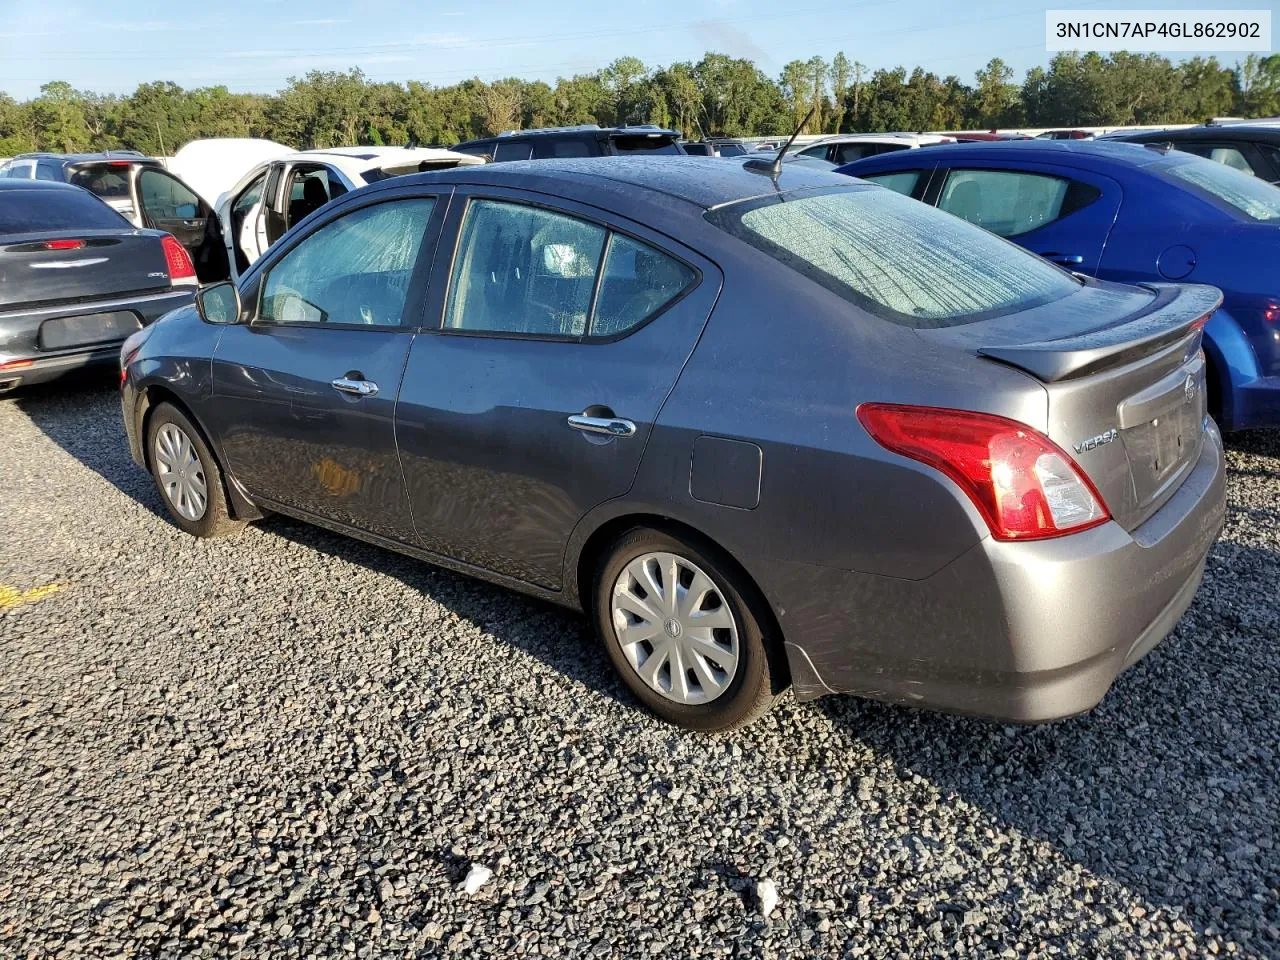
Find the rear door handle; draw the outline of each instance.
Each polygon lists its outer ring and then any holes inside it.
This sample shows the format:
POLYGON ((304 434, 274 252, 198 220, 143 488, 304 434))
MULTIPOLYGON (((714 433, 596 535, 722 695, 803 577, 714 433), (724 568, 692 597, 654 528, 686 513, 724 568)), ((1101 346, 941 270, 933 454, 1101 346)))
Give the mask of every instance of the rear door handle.
POLYGON ((1040 255, 1043 257, 1056 264, 1063 266, 1072 266, 1081 265, 1084 259, 1082 255, 1067 255, 1054 252, 1047 252, 1040 255))
POLYGON ((379 389, 377 384, 371 381, 365 380, 350 379, 343 377, 331 380, 331 386, 340 392, 359 397, 369 397, 377 394, 379 389))
POLYGON ((612 417, 596 417, 584 415, 572 415, 567 418, 567 423, 571 428, 585 432, 624 438, 633 436, 637 432, 635 423, 627 419, 612 417))

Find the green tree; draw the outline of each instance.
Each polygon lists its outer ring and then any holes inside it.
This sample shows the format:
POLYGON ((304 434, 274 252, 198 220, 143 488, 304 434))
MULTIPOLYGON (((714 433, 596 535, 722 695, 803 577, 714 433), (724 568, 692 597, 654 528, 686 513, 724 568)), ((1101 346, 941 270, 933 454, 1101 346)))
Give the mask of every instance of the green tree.
POLYGON ((66 81, 54 81, 43 85, 40 89, 40 95, 29 104, 30 120, 34 133, 37 148, 59 152, 74 152, 86 150, 93 144, 93 138, 87 122, 85 104, 80 94, 66 81))
POLYGON ((838 52, 833 59, 830 70, 832 113, 827 129, 832 133, 840 133, 843 129, 844 120, 847 110, 847 100, 853 67, 843 52, 838 52))
POLYGON ((985 67, 976 73, 977 86, 973 93, 973 122, 977 127, 994 128, 1016 124, 1020 118, 1019 87, 1012 82, 1014 71, 999 58, 992 58, 985 67))
POLYGON ((0 156, 11 156, 18 153, 33 151, 36 147, 29 116, 29 111, 7 94, 0 92, 0 156))

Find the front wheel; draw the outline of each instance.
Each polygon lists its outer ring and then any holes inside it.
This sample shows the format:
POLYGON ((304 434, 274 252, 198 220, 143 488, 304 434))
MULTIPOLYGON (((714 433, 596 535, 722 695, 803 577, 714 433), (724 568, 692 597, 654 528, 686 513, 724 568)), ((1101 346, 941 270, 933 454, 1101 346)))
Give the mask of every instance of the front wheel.
POLYGON ((185 531, 197 537, 208 538, 231 535, 241 530, 245 523, 231 518, 218 465, 201 434, 182 411, 169 403, 161 403, 150 414, 147 431, 148 456, 152 474, 168 512, 175 523, 185 531))
POLYGON ((767 711, 782 688, 786 668, 774 659, 753 607, 761 601, 743 575, 713 547, 692 544, 660 531, 639 528, 622 537, 609 554, 597 578, 594 597, 594 622, 613 665, 634 695, 663 720, 688 729, 710 732, 743 727, 767 711))

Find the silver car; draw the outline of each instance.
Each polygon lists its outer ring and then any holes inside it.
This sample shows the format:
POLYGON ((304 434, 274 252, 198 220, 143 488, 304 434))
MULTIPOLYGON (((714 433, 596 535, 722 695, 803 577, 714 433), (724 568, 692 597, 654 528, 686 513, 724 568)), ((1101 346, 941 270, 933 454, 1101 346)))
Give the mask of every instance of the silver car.
POLYGON ((175 523, 199 537, 229 533, 267 511, 284 513, 586 612, 625 685, 655 714, 701 731, 735 727, 756 718, 790 685, 801 700, 839 692, 1018 721, 1044 721, 1089 710, 1121 671, 1161 641, 1191 602, 1225 513, 1221 436, 1206 413, 1201 328, 1221 299, 1212 287, 1106 284, 1074 276, 974 226, 877 186, 788 164, 777 173, 712 158, 616 158, 508 163, 399 178, 344 195, 283 237, 238 283, 205 287, 196 303, 135 334, 123 348, 122 406, 134 459, 151 472, 175 523))

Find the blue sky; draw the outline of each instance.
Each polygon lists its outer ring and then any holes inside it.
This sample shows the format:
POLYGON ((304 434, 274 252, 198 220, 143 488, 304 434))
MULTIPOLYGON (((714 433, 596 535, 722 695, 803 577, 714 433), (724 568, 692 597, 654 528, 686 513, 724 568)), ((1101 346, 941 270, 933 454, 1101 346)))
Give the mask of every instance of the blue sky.
MULTIPOLYGON (((1060 0, 1052 3, 969 0, 963 4, 941 0, 653 0, 620 4, 588 0, 445 0, 428 6, 395 0, 364 4, 346 0, 237 0, 156 4, 134 0, 79 5, 75 0, 55 4, 60 22, 51 19, 48 4, 0 0, 0 88, 21 99, 34 95, 42 83, 59 78, 98 92, 128 93, 140 82, 169 79, 187 87, 223 84, 234 91, 275 91, 293 74, 358 66, 374 79, 449 84, 474 75, 489 80, 508 75, 545 79, 593 70, 622 55, 636 55, 651 66, 700 57, 707 49, 750 58, 773 77, 788 60, 843 52, 873 69, 902 64, 973 80, 973 73, 993 56, 1000 56, 1019 73, 1050 58, 1044 48, 1044 10, 1065 8, 1098 10, 1152 6, 1123 0, 1060 0)), ((1162 9, 1236 9, 1267 4, 1237 0, 1162 0, 1162 9)), ((1244 55, 1224 54, 1219 59, 1231 64, 1244 55)))

